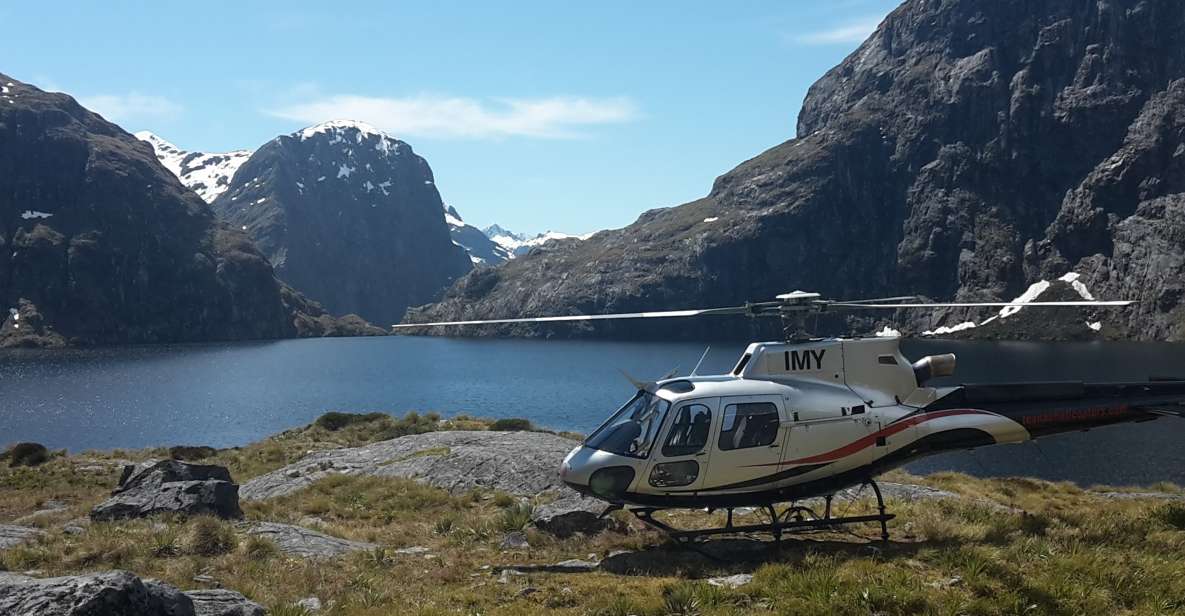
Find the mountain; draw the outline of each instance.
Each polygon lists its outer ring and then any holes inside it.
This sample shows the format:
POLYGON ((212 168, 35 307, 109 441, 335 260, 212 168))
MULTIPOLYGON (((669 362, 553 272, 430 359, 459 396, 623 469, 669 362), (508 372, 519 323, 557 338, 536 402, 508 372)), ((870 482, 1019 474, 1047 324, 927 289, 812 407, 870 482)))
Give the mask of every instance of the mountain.
POLYGON ((251 151, 245 150, 209 154, 182 150, 173 144, 148 131, 135 132, 135 137, 152 145, 157 157, 165 167, 180 179, 183 184, 193 190, 208 203, 212 202, 229 187, 230 182, 238 168, 250 157, 251 151))
POLYGON ((274 266, 280 278, 335 313, 354 313, 382 325, 398 322, 408 307, 436 300, 445 288, 473 267, 465 248, 453 243, 430 166, 405 143, 360 122, 331 121, 275 138, 262 146, 237 170, 228 189, 210 204, 220 218, 249 234, 274 266))
POLYGON ((533 235, 522 233, 515 233, 495 224, 484 229, 483 233, 492 241, 509 253, 511 258, 527 254, 531 249, 551 241, 571 239, 583 240, 589 238, 591 234, 582 236, 550 231, 533 235))
POLYGON ((277 280, 270 265, 245 235, 218 222, 206 204, 159 163, 152 148, 63 94, 47 92, 0 74, 0 306, 7 310, 0 328, 0 346, 46 346, 256 339, 362 332, 366 326, 357 319, 339 321, 277 280))
MULTIPOLYGON (((862 45, 810 88, 798 117, 797 137, 767 150, 718 178, 706 197, 678 207, 648 211, 624 229, 603 232, 583 242, 559 243, 491 270, 476 271, 458 282, 441 302, 408 319, 483 318, 730 305, 800 288, 842 299, 920 293, 936 299, 999 300, 1019 296, 1030 284, 1076 272, 1099 298, 1139 300, 1134 308, 1101 314, 1115 334, 1148 339, 1185 338, 1185 112, 1185 4, 1174 0, 1083 2, 1079 0, 908 0, 891 13, 862 45)), ((611 323, 579 329, 514 326, 487 329, 481 333, 658 336, 746 335, 753 333, 745 319, 697 320, 693 322, 611 323)), ((938 318, 941 326, 986 317, 953 311, 938 318)))
POLYGON ((445 219, 449 227, 453 242, 463 247, 469 254, 471 261, 476 265, 496 265, 514 257, 512 251, 493 241, 481 230, 464 222, 457 210, 451 206, 446 206, 445 213, 445 219))

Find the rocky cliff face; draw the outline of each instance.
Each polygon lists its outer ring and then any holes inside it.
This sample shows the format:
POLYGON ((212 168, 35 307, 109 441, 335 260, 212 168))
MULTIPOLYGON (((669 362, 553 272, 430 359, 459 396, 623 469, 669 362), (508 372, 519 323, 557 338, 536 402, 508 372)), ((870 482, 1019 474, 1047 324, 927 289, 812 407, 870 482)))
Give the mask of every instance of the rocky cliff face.
POLYGON ((261 147, 237 171, 229 189, 211 204, 221 218, 252 236, 283 280, 335 313, 355 313, 380 324, 398 323, 408 306, 424 304, 438 298, 442 290, 473 267, 465 249, 451 241, 440 197, 427 162, 413 152, 410 146, 362 123, 340 121, 326 123, 274 139, 261 147))
POLYGON ((344 325, 276 280, 270 266, 245 235, 217 222, 208 206, 157 162, 151 147, 84 108, 67 95, 45 92, 0 74, 0 308, 0 346, 171 342, 270 338, 321 334, 344 325))
MULTIPOLYGON (((1140 338, 1184 338, 1185 205, 1185 4, 1171 0, 1083 2, 1079 0, 909 0, 887 17, 869 40, 811 87, 798 120, 798 137, 768 150, 717 179, 708 197, 679 207, 648 212, 627 228, 598 234, 585 242, 568 242, 462 279, 442 302, 414 318, 475 318, 724 305, 763 299, 798 287, 836 298, 921 293, 938 299, 1007 300, 1020 295, 1031 283, 1077 271, 1098 297, 1139 300, 1137 308, 1108 315, 1116 332, 1140 338)), ((636 335, 709 334, 744 325, 714 323, 612 324, 593 332, 636 335)), ((535 333, 546 329, 492 329, 499 333, 535 333)))

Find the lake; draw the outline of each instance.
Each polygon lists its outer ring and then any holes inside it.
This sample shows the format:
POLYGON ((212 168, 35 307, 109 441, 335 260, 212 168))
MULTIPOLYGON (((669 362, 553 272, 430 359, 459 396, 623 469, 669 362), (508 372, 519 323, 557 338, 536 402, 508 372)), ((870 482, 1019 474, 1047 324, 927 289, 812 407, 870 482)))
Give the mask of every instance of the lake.
MULTIPOLYGON (((0 445, 27 440, 73 451, 183 444, 237 446, 310 421, 326 411, 436 411, 446 416, 461 413, 492 417, 524 417, 551 429, 589 432, 633 393, 619 369, 645 379, 658 378, 677 366, 686 375, 704 351, 705 344, 463 339, 400 336, 396 337, 291 340, 264 342, 125 347, 58 351, 0 351, 0 445)), ((1026 475, 1091 484, 1145 485, 1164 480, 1185 483, 1185 421, 1168 418, 1149 423, 1119 426, 1021 444, 947 454, 913 463, 908 469, 921 473, 954 469, 981 476, 1026 475)), ((959 341, 908 341, 903 347, 910 358, 947 351, 959 354, 959 372, 944 383, 1003 380, 1144 380, 1150 375, 1185 375, 1185 345, 1134 343, 982 343, 959 341)), ((714 344, 700 374, 730 370, 746 344, 714 344)))

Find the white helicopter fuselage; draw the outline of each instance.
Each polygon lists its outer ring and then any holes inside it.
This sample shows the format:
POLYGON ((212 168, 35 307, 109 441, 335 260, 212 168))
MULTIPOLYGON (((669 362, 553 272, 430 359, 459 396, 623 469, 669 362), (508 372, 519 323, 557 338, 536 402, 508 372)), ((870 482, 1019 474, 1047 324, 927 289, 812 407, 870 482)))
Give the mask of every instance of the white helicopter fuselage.
POLYGON ((651 384, 562 461, 561 479, 578 490, 613 503, 669 507, 761 505, 832 493, 927 454, 994 444, 1021 442, 1042 434, 1154 417, 1118 398, 1112 390, 1066 390, 1065 384, 986 385, 977 389, 927 387, 900 350, 898 338, 823 339, 797 343, 751 343, 731 374, 670 379, 651 384))

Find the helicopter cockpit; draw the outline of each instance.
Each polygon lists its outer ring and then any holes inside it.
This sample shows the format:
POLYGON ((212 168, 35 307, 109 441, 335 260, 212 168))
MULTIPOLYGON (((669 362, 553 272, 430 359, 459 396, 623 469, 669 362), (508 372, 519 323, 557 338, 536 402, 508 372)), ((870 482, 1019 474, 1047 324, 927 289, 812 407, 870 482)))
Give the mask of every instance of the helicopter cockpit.
POLYGON ((584 446, 614 454, 643 459, 647 458, 670 405, 668 401, 650 392, 640 390, 585 441, 584 446))

